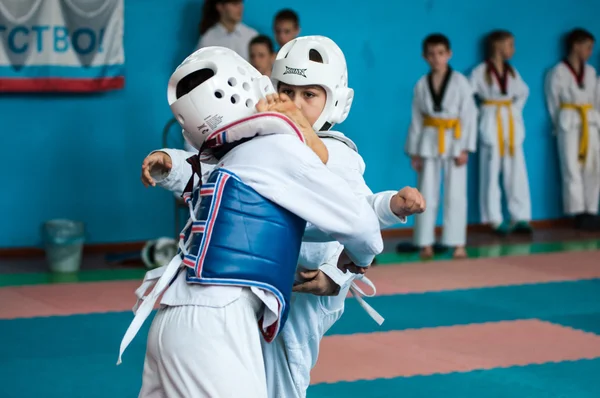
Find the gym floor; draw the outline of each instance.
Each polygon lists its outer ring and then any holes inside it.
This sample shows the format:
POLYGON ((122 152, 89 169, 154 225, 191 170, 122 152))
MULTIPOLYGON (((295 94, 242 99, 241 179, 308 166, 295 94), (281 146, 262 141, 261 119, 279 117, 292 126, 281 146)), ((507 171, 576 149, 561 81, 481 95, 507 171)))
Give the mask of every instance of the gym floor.
MULTIPOLYGON (((441 253, 432 261, 420 262, 417 253, 396 254, 397 239, 386 240, 386 250, 368 274, 378 288, 377 296, 366 300, 387 319, 382 326, 376 325, 352 298, 348 299, 346 313, 323 340, 319 362, 313 372, 309 397, 491 397, 600 397, 600 234, 574 232, 566 228, 536 231, 532 237, 495 238, 484 232, 470 234, 469 259, 456 261, 450 259, 450 253, 441 253)), ((81 272, 75 275, 53 275, 47 272, 43 258, 0 259, 0 374, 2 378, 1 398, 136 397, 139 387, 149 320, 129 348, 121 366, 115 366, 120 340, 132 317, 133 294, 145 272, 139 264, 111 265, 104 255, 89 255, 84 258, 81 272)))

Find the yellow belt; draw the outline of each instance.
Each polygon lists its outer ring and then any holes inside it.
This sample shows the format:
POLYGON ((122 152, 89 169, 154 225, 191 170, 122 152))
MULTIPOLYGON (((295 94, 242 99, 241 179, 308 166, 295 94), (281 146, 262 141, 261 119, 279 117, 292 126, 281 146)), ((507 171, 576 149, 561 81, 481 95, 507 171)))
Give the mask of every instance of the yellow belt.
POLYGON ((432 117, 428 115, 424 115, 423 125, 426 127, 434 127, 438 129, 438 153, 441 155, 445 153, 445 134, 447 129, 454 129, 454 139, 459 140, 461 135, 460 119, 448 119, 438 118, 432 117))
POLYGON ((501 111, 502 107, 506 107, 508 111, 509 119, 509 155, 514 157, 515 145, 514 122, 512 111, 512 100, 485 100, 482 105, 496 106, 496 112, 497 132, 500 155, 502 158, 505 154, 504 138, 502 116, 501 111))
POLYGON ((579 144, 579 160, 581 163, 585 163, 586 158, 588 150, 589 140, 589 128, 588 111, 594 108, 592 104, 582 104, 564 103, 559 106, 563 109, 569 109, 576 110, 580 114, 581 120, 581 134, 579 144))

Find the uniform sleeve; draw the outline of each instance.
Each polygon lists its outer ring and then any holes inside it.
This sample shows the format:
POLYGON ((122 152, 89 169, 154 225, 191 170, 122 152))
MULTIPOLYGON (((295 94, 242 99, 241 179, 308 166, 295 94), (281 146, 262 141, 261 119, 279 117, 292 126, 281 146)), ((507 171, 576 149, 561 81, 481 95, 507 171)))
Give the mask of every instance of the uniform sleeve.
POLYGON ((521 113, 525 106, 527 100, 529 96, 529 88, 525 81, 522 78, 519 73, 515 71, 516 77, 516 81, 519 86, 514 101, 514 105, 521 113))
POLYGON ((195 155, 195 153, 176 149, 165 149, 167 148, 151 152, 165 152, 171 157, 172 167, 170 172, 166 174, 159 174, 151 173, 158 186, 173 192, 179 196, 181 195, 192 174, 192 167, 185 161, 190 157, 195 155))
POLYGON ((338 260, 343 250, 343 246, 340 246, 337 251, 320 266, 319 270, 328 276, 336 285, 340 286, 340 290, 341 290, 355 279, 355 274, 348 271, 343 271, 337 267, 338 260))
POLYGON ((365 197, 367 201, 377 216, 380 224, 380 228, 386 228, 397 224, 406 222, 406 217, 398 217, 392 212, 390 204, 393 197, 397 191, 385 191, 374 194, 365 182, 363 174, 365 169, 364 162, 361 156, 346 145, 338 141, 328 141, 327 145, 330 150, 330 161, 327 166, 333 173, 341 177, 348 183, 354 194, 360 197, 365 197))
POLYGON ((595 98, 594 103, 595 107, 598 112, 600 112, 600 78, 597 78, 596 87, 596 89, 594 95, 595 98))
POLYGON ((417 83, 414 88, 411 109, 411 122, 408 131, 407 139, 405 148, 405 152, 410 156, 417 156, 419 153, 419 146, 422 135, 423 123, 423 116, 421 111, 419 93, 419 83, 417 83))
MULTIPOLYGON (((337 240, 342 244, 351 260, 358 266, 368 266, 377 254, 384 249, 378 219, 365 198, 356 196, 347 182, 329 170, 309 148, 290 136, 279 136, 267 151, 273 155, 263 157, 256 164, 247 164, 234 171, 243 181, 247 182, 262 196, 276 203, 310 223, 330 237, 330 240, 337 240)), ((310 231, 306 231, 304 241, 322 241, 322 235, 311 236, 310 231)))
POLYGON ((483 75, 485 68, 478 66, 472 72, 469 78, 469 80, 475 96, 479 97, 481 99, 482 95, 484 91, 484 87, 482 86, 484 83, 483 75))
POLYGON ((460 110, 460 119, 462 135, 461 144, 461 151, 475 152, 477 148, 478 128, 478 109, 475 102, 473 86, 465 79, 463 85, 462 102, 460 110))
POLYGON ((594 79, 594 84, 593 99, 592 103, 594 108, 593 111, 593 120, 595 120, 597 124, 600 123, 600 79, 596 73, 596 69, 592 67, 594 79))
POLYGON ((552 123, 556 128, 560 104, 559 100, 560 84, 560 80, 557 69, 552 69, 547 75, 545 81, 545 96, 546 102, 552 123))

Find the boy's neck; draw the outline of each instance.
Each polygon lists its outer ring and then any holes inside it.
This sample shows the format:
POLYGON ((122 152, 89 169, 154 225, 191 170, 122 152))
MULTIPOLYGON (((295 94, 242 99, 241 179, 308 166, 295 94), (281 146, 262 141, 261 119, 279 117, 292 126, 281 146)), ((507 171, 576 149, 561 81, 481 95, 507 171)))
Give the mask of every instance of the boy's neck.
POLYGON ((572 53, 568 55, 567 59, 569 63, 576 71, 580 71, 582 68, 584 63, 580 57, 576 54, 572 53))
POLYGON ((237 24, 236 22, 228 21, 224 19, 222 19, 218 22, 223 25, 228 33, 232 33, 234 31, 237 24))
POLYGON ((497 54, 490 57, 490 61, 499 73, 502 73, 504 70, 505 62, 504 58, 500 55, 497 54))
POLYGON ((449 65, 447 63, 445 66, 438 70, 434 69, 431 69, 431 73, 433 77, 438 77, 445 76, 449 69, 449 65))

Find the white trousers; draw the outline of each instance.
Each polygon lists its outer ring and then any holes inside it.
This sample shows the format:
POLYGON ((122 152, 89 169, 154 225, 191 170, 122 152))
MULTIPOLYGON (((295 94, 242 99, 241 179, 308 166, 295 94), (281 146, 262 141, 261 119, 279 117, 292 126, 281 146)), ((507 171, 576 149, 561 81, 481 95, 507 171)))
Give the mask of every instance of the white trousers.
MULTIPOLYGON (((340 319, 344 311, 346 297, 350 292, 371 318, 380 325, 385 320, 363 300, 362 296, 373 297, 376 293, 375 287, 366 277, 357 276, 346 281, 341 287, 338 295, 326 297, 302 293, 292 293, 292 302, 288 319, 282 330, 273 343, 267 343, 262 340, 267 382, 267 389, 269 398, 305 398, 310 384, 310 375, 312 368, 317 364, 321 341, 326 332, 340 319), (360 280, 372 289, 372 294, 367 294, 355 281, 360 280)), ((370 322, 367 316, 364 322, 370 322)))
POLYGON ((502 204, 502 196, 500 182, 500 178, 502 174, 502 186, 504 190, 510 216, 512 221, 524 221, 529 222, 531 218, 531 201, 527 170, 522 146, 516 146, 514 156, 506 155, 502 158, 497 147, 482 144, 479 150, 480 156, 480 209, 482 222, 497 225, 503 223, 502 204))
POLYGON ((441 244, 452 247, 465 245, 466 241, 467 213, 467 165, 456 166, 453 158, 423 158, 423 169, 419 174, 418 187, 427 204, 426 212, 415 216, 414 244, 420 247, 433 245, 435 241, 435 230, 440 196, 441 176, 443 171, 444 185, 443 218, 443 231, 441 244))
POLYGON ((344 304, 350 288, 350 282, 346 285, 342 286, 337 296, 319 296, 303 293, 292 293, 292 303, 288 319, 281 332, 273 342, 269 344, 263 341, 263 349, 269 398, 306 398, 306 393, 310 383, 310 373, 318 358, 320 343, 325 334, 341 317, 344 311, 344 304))
POLYGON ((599 133, 597 129, 590 125, 588 150, 585 164, 580 163, 578 158, 580 133, 576 131, 567 132, 563 131, 559 131, 557 135, 557 140, 562 182, 563 210, 568 215, 572 215, 584 213, 598 214, 600 195, 600 156, 599 133))
POLYGON ((257 315, 262 307, 261 301, 248 289, 243 289, 240 298, 225 306, 218 307, 194 305, 166 307, 161 308, 156 315, 149 332, 140 398, 267 398, 266 381, 261 345, 261 337, 257 321, 257 315))

